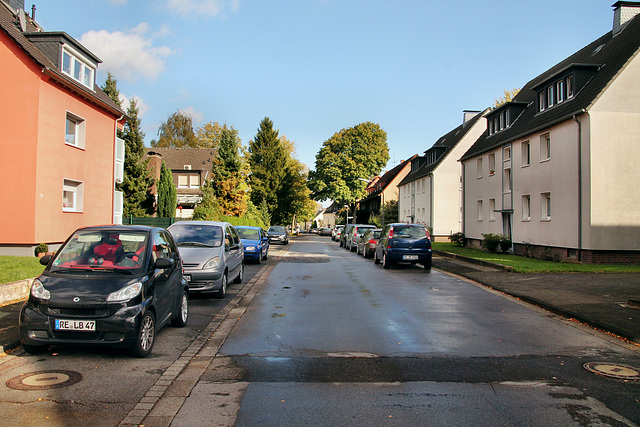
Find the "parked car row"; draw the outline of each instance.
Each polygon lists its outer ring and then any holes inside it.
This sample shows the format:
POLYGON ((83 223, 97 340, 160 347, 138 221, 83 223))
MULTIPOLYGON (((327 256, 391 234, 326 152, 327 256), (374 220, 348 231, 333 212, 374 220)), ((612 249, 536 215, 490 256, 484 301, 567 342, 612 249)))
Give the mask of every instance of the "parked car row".
POLYGON ((351 251, 355 251, 366 258, 372 258, 376 264, 382 263, 384 268, 388 268, 394 264, 399 263, 421 264, 428 272, 432 266, 432 251, 430 234, 424 225, 416 224, 394 223, 386 225, 382 230, 373 225, 361 224, 348 224, 344 226, 336 226, 331 239, 339 241, 341 247, 351 251))
POLYGON ((33 281, 28 299, 22 307, 19 318, 20 340, 24 349, 31 353, 41 353, 51 345, 103 345, 128 348, 135 357, 146 357, 151 353, 157 332, 168 323, 178 327, 187 326, 189 310, 188 292, 211 293, 220 298, 225 297, 229 281, 242 284, 244 276, 244 261, 248 259, 259 263, 267 259, 270 241, 289 243, 286 227, 272 226, 268 235, 261 227, 235 226, 225 222, 197 221, 180 221, 165 229, 143 226, 105 226, 80 228, 68 238, 54 255, 46 255, 39 261, 46 267, 42 274, 33 281))

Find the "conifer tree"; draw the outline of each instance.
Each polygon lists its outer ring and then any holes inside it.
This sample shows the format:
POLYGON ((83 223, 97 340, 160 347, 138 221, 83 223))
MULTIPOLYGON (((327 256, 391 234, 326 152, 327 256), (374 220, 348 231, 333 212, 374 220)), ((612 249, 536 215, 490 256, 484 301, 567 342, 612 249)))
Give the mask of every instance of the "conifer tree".
POLYGON ((247 210, 247 187, 242 174, 242 170, 243 162, 241 156, 241 146, 240 141, 237 135, 238 131, 225 125, 221 128, 219 136, 218 155, 213 161, 211 185, 213 193, 217 200, 222 214, 230 216, 242 216, 247 210))
POLYGON ((101 88, 117 105, 120 108, 122 108, 121 101, 119 98, 119 91, 117 88, 117 81, 111 72, 108 72, 107 78, 104 84, 101 88))
POLYGON ((166 165, 164 161, 162 161, 160 176, 157 188, 158 188, 158 208, 157 212, 159 217, 174 217, 177 204, 177 190, 174 184, 171 170, 166 165))

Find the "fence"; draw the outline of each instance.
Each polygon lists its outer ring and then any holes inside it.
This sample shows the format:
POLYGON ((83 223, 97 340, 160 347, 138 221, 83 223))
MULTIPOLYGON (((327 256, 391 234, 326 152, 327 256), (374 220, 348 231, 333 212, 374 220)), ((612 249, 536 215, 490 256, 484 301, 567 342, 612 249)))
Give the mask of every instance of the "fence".
POLYGON ((166 228, 175 223, 176 222, 184 220, 183 218, 169 217, 133 217, 123 217, 123 224, 128 225, 144 225, 149 226, 166 228))

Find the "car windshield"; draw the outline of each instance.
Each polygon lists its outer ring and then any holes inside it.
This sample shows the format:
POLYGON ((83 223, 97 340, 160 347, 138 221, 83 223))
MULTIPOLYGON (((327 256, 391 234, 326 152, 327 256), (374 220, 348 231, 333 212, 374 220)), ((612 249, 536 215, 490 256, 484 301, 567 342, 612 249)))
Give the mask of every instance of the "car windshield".
POLYGON ((271 226, 270 228, 269 226, 268 232, 275 233, 284 233, 285 231, 285 227, 283 226, 271 226))
POLYGON ((259 232, 258 230, 252 229, 248 229, 238 228, 236 229, 241 239, 250 240, 258 240, 260 239, 259 232))
POLYGON ((223 232, 220 226, 193 224, 176 224, 169 229, 175 241, 177 246, 182 247, 188 246, 195 247, 219 247, 222 245, 223 237, 223 232))
POLYGON ((62 271, 85 270, 93 271, 100 270, 127 271, 141 267, 144 259, 148 242, 148 234, 139 232, 104 230, 83 230, 75 233, 57 252, 50 271, 62 271))
POLYGON ((425 228, 420 226, 394 226, 393 233, 393 238, 416 239, 422 239, 427 237, 427 233, 425 228))

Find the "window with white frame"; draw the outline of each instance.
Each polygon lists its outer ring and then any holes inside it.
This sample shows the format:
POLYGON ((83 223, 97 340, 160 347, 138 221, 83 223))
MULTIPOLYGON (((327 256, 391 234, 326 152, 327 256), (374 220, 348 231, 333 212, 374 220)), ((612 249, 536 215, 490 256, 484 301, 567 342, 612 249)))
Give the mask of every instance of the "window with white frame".
POLYGON ((540 136, 540 161, 545 161, 550 159, 551 150, 550 147, 550 135, 551 134, 547 133, 540 136))
POLYGON ((178 188, 188 188, 189 186, 189 176, 187 175, 179 175, 178 178, 178 188))
POLYGON ((521 144, 522 156, 522 166, 529 166, 530 164, 530 145, 529 141, 526 141, 521 144))
POLYGON ((504 169, 503 178, 503 193, 510 193, 512 188, 511 181, 511 168, 506 168, 508 169, 504 169))
POLYGON ((495 199, 489 199, 489 221, 495 221, 495 199))
POLYGON ((483 220, 483 202, 482 200, 478 200, 477 203, 477 220, 478 222, 482 222, 483 220))
POLYGON ((196 188, 200 186, 200 175, 190 175, 189 180, 189 184, 190 188, 196 188))
POLYGON ((69 76, 92 90, 94 85, 95 68, 91 66, 81 58, 81 56, 67 46, 63 46, 62 59, 62 71, 69 76))
POLYGON ((546 192, 548 193, 541 193, 541 220, 545 221, 549 221, 551 218, 551 208, 550 193, 546 192))
POLYGON ((62 207, 63 212, 82 212, 83 208, 83 189, 84 185, 83 182, 68 179, 64 179, 63 182, 62 207))
POLYGON ((65 134, 65 143, 79 148, 85 148, 85 120, 80 117, 69 112, 66 113, 65 134))
POLYGON ((523 195, 522 198, 522 220, 525 221, 530 221, 531 214, 531 210, 530 195, 523 195))
POLYGON ((483 161, 482 157, 481 157, 477 159, 477 177, 478 179, 482 178, 483 174, 482 168, 483 164, 482 165, 483 161))
POLYGON ((504 150, 504 161, 507 161, 511 159, 511 148, 509 147, 505 147, 504 150))
POLYGON ((495 166, 495 153, 491 153, 488 155, 489 169, 489 175, 494 175, 496 167, 495 166))

